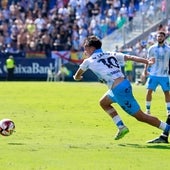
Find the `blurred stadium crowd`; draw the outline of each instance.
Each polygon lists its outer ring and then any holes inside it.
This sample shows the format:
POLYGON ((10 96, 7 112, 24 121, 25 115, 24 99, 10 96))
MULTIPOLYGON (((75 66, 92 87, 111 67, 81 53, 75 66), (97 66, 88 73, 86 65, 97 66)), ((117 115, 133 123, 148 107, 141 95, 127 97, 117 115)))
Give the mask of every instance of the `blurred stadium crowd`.
MULTIPOLYGON (((81 46, 85 38, 89 35, 94 34, 101 38, 102 38, 110 34, 117 29, 121 28, 125 22, 131 22, 135 16, 135 12, 138 11, 144 12, 149 8, 150 0, 35 0, 1 0, 0 9, 0 54, 8 53, 12 53, 17 54, 18 52, 21 56, 25 56, 26 51, 44 51, 47 57, 51 57, 51 51, 54 50, 60 51, 64 50, 81 51, 81 46)), ((156 9, 150 9, 155 11, 156 9)), ((159 9, 163 11, 165 9, 159 9)))

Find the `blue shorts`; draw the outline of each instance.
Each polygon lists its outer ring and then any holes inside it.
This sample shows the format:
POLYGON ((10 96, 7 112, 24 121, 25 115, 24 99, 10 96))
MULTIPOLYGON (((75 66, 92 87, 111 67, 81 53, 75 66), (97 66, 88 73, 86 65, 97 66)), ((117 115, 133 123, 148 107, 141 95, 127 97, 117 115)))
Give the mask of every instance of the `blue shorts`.
POLYGON ((107 95, 113 102, 114 103, 118 103, 124 111, 128 113, 129 115, 133 115, 139 111, 140 109, 140 107, 138 103, 134 97, 132 93, 132 87, 129 81, 125 79, 126 80, 122 81, 119 85, 118 84, 115 88, 108 90, 107 95))
POLYGON ((159 84, 164 92, 166 91, 170 91, 169 77, 163 77, 149 76, 147 82, 147 86, 146 84, 147 89, 151 89, 151 91, 152 89, 154 92, 159 84))

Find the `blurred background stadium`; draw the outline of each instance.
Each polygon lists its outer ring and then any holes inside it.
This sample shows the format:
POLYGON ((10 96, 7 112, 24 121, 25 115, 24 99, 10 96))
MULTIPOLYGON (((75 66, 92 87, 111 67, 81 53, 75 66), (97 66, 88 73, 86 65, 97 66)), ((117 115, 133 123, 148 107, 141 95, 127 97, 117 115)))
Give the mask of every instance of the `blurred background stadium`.
MULTIPOLYGON (((73 75, 74 73, 83 59, 82 50, 82 43, 87 36, 93 34, 101 38, 103 42, 103 50, 118 51, 134 54, 141 57, 146 57, 147 48, 155 42, 155 33, 159 30, 164 30, 167 34, 166 42, 170 45, 170 3, 166 0, 36 0, 1 0, 0 3, 0 81, 6 80, 6 75, 7 73, 5 65, 6 59, 11 55, 13 56, 16 64, 14 81, 25 80, 29 80, 46 81, 50 73, 54 77, 64 64, 73 75)), ((143 65, 133 63, 133 76, 132 81, 135 82, 140 76, 143 65)), ((96 77, 90 71, 85 74, 84 81, 97 81, 96 77)), ((66 75, 65 81, 73 81, 71 74, 66 75)), ((52 78, 51 81, 56 80, 52 78)))

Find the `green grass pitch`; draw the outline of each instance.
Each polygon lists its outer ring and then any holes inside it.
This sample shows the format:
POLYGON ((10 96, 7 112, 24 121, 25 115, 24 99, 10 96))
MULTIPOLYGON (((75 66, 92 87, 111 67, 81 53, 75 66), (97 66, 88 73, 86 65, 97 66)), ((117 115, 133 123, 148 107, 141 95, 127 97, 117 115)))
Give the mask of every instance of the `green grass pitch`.
MULTIPOLYGON (((5 170, 146 170, 170 170, 170 144, 147 144, 146 141, 154 138, 161 134, 161 130, 155 128, 143 123, 139 122, 122 111, 119 106, 115 106, 124 122, 130 128, 130 133, 126 135, 122 140, 115 141, 114 136, 117 131, 117 129, 110 118, 100 107, 98 102, 101 96, 107 91, 107 87, 103 84, 97 83, 69 82, 0 82, 0 119, 5 118, 11 118, 16 123, 16 131, 13 135, 8 137, 0 136, 0 169, 5 170)), ((157 116, 162 120, 166 121, 166 112, 164 98, 162 91, 159 87, 153 95, 152 109, 151 110, 153 115, 157 116)), ((146 91, 145 86, 137 85, 133 84, 134 94, 139 102, 143 110, 145 110, 145 97, 146 91)))

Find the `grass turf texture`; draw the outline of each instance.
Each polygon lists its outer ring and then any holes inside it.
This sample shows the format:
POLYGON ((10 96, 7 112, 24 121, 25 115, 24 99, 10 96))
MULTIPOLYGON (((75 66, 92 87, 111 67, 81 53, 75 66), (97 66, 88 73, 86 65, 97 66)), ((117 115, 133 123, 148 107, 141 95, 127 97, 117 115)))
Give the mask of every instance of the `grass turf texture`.
MULTIPOLYGON (((0 119, 5 118, 11 118, 16 123, 16 133, 9 137, 0 136, 0 169, 5 170, 125 170, 142 170, 146 169, 153 170, 170 170, 169 160, 170 152, 170 144, 146 144, 146 141, 156 137, 160 135, 161 130, 155 128, 143 123, 138 122, 123 111, 116 104, 115 106, 125 123, 130 128, 130 133, 126 135, 122 140, 115 141, 113 137, 117 131, 117 129, 110 118, 99 106, 98 101, 107 89, 105 85, 98 83, 80 83, 76 82, 70 83, 57 82, 59 83, 49 82, 0 82, 0 119)), ((161 120, 166 120, 166 112, 163 93, 159 87, 153 95, 152 110, 152 114, 158 116, 161 120)), ((134 93, 143 110, 145 109, 145 98, 146 90, 144 86, 139 86, 133 85, 134 93)))

